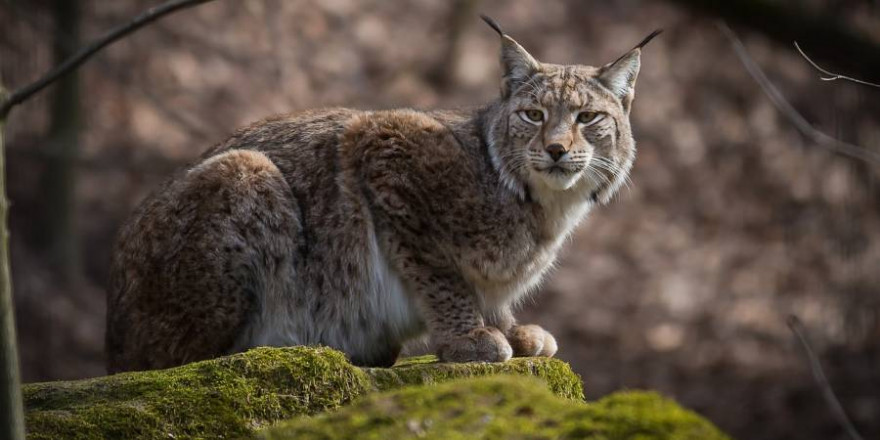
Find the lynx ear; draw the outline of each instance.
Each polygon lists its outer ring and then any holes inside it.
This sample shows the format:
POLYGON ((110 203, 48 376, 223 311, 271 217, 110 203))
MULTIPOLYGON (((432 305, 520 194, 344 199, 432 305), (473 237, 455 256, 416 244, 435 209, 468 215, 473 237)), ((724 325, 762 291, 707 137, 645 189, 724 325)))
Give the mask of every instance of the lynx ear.
POLYGON ((499 25, 493 19, 481 14, 481 18, 498 33, 502 40, 501 53, 501 65, 503 70, 502 93, 505 98, 521 83, 540 70, 540 63, 536 60, 520 45, 513 39, 502 31, 499 25))
POLYGON ((622 57, 617 60, 602 67, 599 77, 600 82, 616 96, 620 99, 624 99, 628 95, 633 93, 635 83, 640 67, 640 49, 634 49, 627 53, 622 57))
POLYGON ((662 32, 662 30, 655 30, 638 45, 615 61, 602 67, 598 78, 601 83, 623 102, 625 110, 628 112, 634 93, 634 88, 640 67, 640 59, 641 49, 650 41, 662 32))

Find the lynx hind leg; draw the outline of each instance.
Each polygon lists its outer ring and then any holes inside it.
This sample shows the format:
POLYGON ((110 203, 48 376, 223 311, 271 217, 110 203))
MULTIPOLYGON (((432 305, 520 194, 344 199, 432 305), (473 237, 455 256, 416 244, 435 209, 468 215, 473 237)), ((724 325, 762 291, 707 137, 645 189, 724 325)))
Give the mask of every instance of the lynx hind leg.
POLYGON ((555 338, 548 332, 538 325, 519 325, 511 328, 507 336, 513 350, 514 356, 519 357, 541 356, 548 357, 552 357, 556 352, 558 347, 555 338))
POLYGON ((163 368, 228 354, 239 340, 249 321, 255 319, 267 292, 278 287, 278 280, 292 278, 293 239, 299 224, 294 205, 280 171, 266 156, 258 152, 234 150, 208 159, 169 187, 140 214, 140 218, 119 238, 124 245, 114 275, 125 278, 117 299, 108 311, 108 350, 110 371, 163 368))

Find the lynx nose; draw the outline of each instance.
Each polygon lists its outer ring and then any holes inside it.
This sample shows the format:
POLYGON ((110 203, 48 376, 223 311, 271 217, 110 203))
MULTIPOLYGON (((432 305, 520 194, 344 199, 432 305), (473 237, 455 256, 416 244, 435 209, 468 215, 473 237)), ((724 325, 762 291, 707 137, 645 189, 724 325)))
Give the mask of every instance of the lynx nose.
POLYGON ((554 161, 559 161, 567 152, 565 148, 559 143, 555 143, 545 147, 546 151, 554 161))

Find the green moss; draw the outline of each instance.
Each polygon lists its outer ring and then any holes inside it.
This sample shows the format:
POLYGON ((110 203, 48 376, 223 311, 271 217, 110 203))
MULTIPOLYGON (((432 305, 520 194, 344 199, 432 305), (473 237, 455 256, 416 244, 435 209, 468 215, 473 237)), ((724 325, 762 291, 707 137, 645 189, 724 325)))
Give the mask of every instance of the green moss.
POLYGON ((563 361, 540 358, 517 359, 497 364, 441 364, 432 356, 405 359, 390 369, 360 369, 349 364, 342 353, 326 348, 295 347, 291 348, 261 348, 240 354, 161 371, 130 373, 80 381, 31 384, 24 387, 27 425, 30 439, 143 439, 236 438, 252 436, 256 431, 278 421, 301 416, 263 433, 268 438, 354 438, 393 438, 422 435, 432 438, 518 438, 539 438, 666 439, 724 439, 723 435, 701 418, 656 395, 641 393, 622 393, 593 404, 584 404, 580 379, 563 361), (354 404, 327 414, 354 400, 354 404))
POLYGON ((373 389, 372 382, 362 370, 349 364, 340 352, 324 348, 295 347, 280 349, 260 348, 245 353, 162 371, 128 373, 81 381, 47 383, 26 385, 24 389, 27 428, 31 439, 47 439, 138 438, 145 439, 238 437, 251 434, 253 430, 270 422, 300 414, 313 414, 339 406, 373 389))
POLYGON ((572 371, 568 364, 557 359, 539 358, 516 358, 503 363, 481 363, 465 364, 439 363, 434 355, 402 359, 391 369, 365 369, 366 373, 372 377, 378 390, 383 391, 402 387, 408 385, 428 385, 462 378, 503 374, 534 376, 544 380, 554 394, 568 399, 584 401, 583 387, 580 377, 572 371))
POLYGON ((556 394, 570 399, 583 400, 580 380, 563 361, 548 359, 517 359, 501 364, 442 364, 431 356, 407 359, 390 369, 360 369, 349 364, 342 353, 326 348, 293 347, 289 348, 259 348, 249 352, 161 371, 129 373, 80 381, 31 384, 24 387, 27 426, 30 439, 75 439, 120 438, 132 439, 238 437, 251 434, 253 430, 269 423, 303 414, 309 415, 336 408, 366 393, 409 385, 438 383, 464 377, 490 375, 502 373, 542 377, 556 394))
POLYGON ((618 393, 596 403, 578 403, 553 395, 536 379, 520 377, 497 376, 459 380, 431 387, 407 387, 394 391, 372 395, 338 411, 312 418, 297 418, 264 431, 259 435, 266 440, 325 440, 351 438, 370 440, 415 438, 434 439, 555 439, 702 440, 722 440, 728 438, 703 418, 654 393, 632 392, 618 393))

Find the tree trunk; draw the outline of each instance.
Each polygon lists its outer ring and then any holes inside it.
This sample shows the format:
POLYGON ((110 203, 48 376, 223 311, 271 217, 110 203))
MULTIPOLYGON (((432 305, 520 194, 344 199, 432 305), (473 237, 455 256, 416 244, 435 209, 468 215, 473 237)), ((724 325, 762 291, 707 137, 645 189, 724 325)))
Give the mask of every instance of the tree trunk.
MULTIPOLYGON (((0 115, 0 438, 12 440, 24 440, 24 422, 17 350, 10 268, 9 264, 7 220, 8 202, 6 197, 5 180, 5 155, 3 139, 5 120, 0 115)), ((4 96, 4 91, 0 85, 0 97, 4 96)))
MULTIPOLYGON (((45 166, 39 187, 41 204, 45 210, 42 214, 39 240, 52 266, 64 281, 73 281, 80 274, 80 259, 75 217, 76 211, 76 171, 79 149, 80 114, 79 81, 77 69, 58 79, 51 104, 51 117, 49 138, 45 154, 45 166)), ((79 0, 54 0, 52 8, 56 26, 54 38, 54 58, 56 64, 61 64, 75 53, 79 45, 79 0)))

